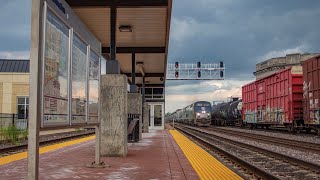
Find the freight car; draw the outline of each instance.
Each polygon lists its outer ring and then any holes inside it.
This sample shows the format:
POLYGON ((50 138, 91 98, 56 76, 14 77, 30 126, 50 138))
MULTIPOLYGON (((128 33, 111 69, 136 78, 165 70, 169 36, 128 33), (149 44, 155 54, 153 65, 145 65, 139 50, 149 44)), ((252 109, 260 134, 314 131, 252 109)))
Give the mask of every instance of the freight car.
POLYGON ((173 120, 176 122, 178 122, 192 125, 199 126, 209 126, 211 123, 211 106, 210 102, 204 101, 198 101, 194 103, 193 103, 182 109, 180 109, 171 114, 168 118, 168 119, 173 120))
POLYGON ((275 73, 264 78, 256 81, 253 83, 243 86, 242 90, 243 104, 243 121, 245 125, 254 126, 267 127, 277 125, 285 126, 291 131, 296 127, 301 127, 303 122, 302 99, 302 66, 294 66, 275 73))
POLYGON ((320 56, 317 56, 303 62, 303 112, 304 126, 307 131, 309 131, 313 128, 320 136, 320 108, 319 104, 320 94, 320 56))
POLYGON ((293 66, 270 75, 264 78, 255 81, 242 87, 242 96, 243 100, 242 117, 244 126, 257 127, 282 126, 286 127, 290 131, 300 132, 303 129, 309 131, 313 129, 320 134, 319 113, 318 101, 319 93, 319 81, 314 81, 315 78, 319 79, 319 56, 303 63, 303 70, 301 66, 293 66), (313 94, 318 94, 314 96, 313 94))
POLYGON ((222 126, 227 125, 234 125, 239 124, 240 121, 242 121, 241 116, 241 114, 242 100, 239 100, 239 98, 233 98, 232 101, 225 103, 221 103, 214 105, 213 104, 211 116, 212 117, 211 122, 214 125, 218 125, 222 126))

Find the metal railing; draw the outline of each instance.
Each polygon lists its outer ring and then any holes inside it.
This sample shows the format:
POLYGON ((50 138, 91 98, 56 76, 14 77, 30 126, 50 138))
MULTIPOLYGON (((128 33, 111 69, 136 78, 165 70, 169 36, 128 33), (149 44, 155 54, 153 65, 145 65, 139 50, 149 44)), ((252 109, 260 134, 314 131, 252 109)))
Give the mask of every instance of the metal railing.
POLYGON ((0 128, 7 128, 11 126, 15 126, 17 129, 22 130, 27 129, 28 127, 28 115, 26 114, 14 114, 4 113, 0 113, 0 128))

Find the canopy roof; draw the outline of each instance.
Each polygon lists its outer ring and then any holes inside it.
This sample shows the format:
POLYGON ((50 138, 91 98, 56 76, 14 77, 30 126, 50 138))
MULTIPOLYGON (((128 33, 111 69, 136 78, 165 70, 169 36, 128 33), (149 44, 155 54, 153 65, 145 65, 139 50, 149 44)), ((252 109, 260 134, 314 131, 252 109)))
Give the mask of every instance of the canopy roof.
MULTIPOLYGON (((102 44, 102 53, 108 60, 110 56, 110 27, 111 7, 117 7, 116 20, 116 58, 120 63, 121 72, 127 75, 131 82, 132 64, 132 56, 135 52, 135 62, 143 62, 143 70, 145 74, 147 84, 155 86, 164 86, 167 61, 167 57, 169 37, 171 13, 171 8, 172 4, 171 0, 66 0, 73 10, 99 40, 102 44), (130 32, 120 32, 120 26, 130 26, 132 31, 130 32), (159 80, 163 76, 163 81, 159 80)), ((140 72, 139 66, 135 65, 136 79, 136 85, 142 85, 142 76, 140 72)))

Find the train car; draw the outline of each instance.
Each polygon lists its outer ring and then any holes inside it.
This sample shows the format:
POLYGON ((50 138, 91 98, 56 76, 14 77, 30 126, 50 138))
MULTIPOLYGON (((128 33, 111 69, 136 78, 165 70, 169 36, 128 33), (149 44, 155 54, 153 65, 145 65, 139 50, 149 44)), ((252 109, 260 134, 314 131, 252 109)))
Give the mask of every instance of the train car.
POLYGON ((242 99, 238 99, 240 100, 236 100, 232 102, 231 102, 227 110, 227 118, 229 121, 228 120, 227 125, 231 125, 242 124, 242 99))
POLYGON ((241 116, 241 110, 242 100, 239 100, 239 98, 232 98, 231 101, 230 101, 226 103, 220 103, 213 106, 212 108, 211 119, 212 117, 211 123, 214 125, 224 126, 225 125, 235 125, 239 123, 239 121, 242 121, 241 116))
POLYGON ((303 62, 303 116, 305 128, 309 131, 312 129, 315 130, 320 136, 320 108, 319 104, 320 94, 320 56, 317 56, 303 62))
POLYGON ((217 125, 222 126, 226 124, 226 118, 225 114, 222 110, 224 106, 226 106, 227 103, 223 102, 221 103, 219 103, 212 106, 211 119, 211 124, 213 125, 217 125))
POLYGON ((282 70, 250 84, 243 86, 242 90, 243 104, 243 121, 245 125, 267 127, 277 125, 285 126, 291 131, 303 127, 302 95, 302 66, 292 66, 292 67, 282 70))
POLYGON ((204 101, 198 101, 182 109, 176 111, 176 117, 175 121, 178 122, 192 125, 197 126, 209 126, 211 123, 211 106, 210 102, 204 101))

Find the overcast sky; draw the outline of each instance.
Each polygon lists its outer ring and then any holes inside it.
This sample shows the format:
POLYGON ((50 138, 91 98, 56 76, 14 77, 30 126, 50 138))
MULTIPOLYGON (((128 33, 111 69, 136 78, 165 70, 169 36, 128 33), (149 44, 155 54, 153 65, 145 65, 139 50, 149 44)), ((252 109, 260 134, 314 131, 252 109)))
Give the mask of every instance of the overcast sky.
MULTIPOLYGON (((226 68, 226 81, 167 81, 166 96, 166 111, 173 112, 176 108, 181 108, 197 100, 225 100, 229 96, 236 96, 241 95, 241 86, 253 80, 255 76, 251 75, 255 70, 255 64, 272 57, 283 56, 289 53, 320 52, 319 22, 320 12, 320 1, 314 0, 198 0, 173 0, 169 54, 169 62, 175 62, 177 58, 181 62, 197 62, 199 58, 204 62, 215 62, 224 61, 226 68)), ((0 58, 29 58, 31 0, 0 0, 1 4, 0 9, 0 58)))

